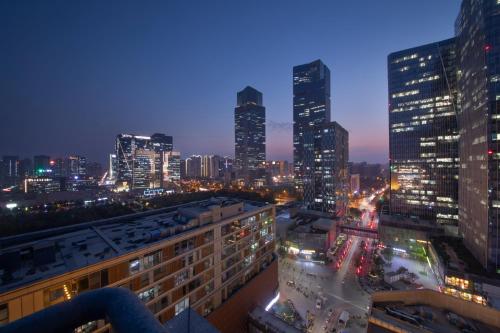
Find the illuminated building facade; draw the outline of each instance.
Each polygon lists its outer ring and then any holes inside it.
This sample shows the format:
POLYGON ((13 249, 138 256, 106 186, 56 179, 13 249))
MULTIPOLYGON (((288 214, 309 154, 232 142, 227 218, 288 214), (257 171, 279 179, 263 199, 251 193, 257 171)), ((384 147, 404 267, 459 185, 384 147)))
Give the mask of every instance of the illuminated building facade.
POLYGON ((151 137, 147 136, 139 136, 127 134, 121 134, 117 136, 115 148, 116 152, 116 181, 118 186, 130 189, 158 188, 163 186, 166 155, 166 153, 172 152, 173 146, 173 141, 171 136, 167 136, 163 134, 153 134, 151 137))
POLYGON ((179 182, 181 177, 181 165, 180 161, 181 161, 179 152, 169 152, 165 154, 163 166, 164 170, 163 174, 164 176, 164 185, 169 182, 179 182))
POLYGON ((295 182, 298 190, 303 192, 304 183, 312 182, 312 179, 306 175, 312 166, 305 165, 307 150, 311 148, 309 143, 305 143, 305 131, 312 128, 315 125, 330 122, 331 115, 330 92, 330 70, 320 59, 310 63, 293 67, 293 142, 294 148, 293 155, 295 182))
POLYGON ((235 153, 234 166, 238 178, 242 178, 247 185, 251 184, 255 179, 261 176, 264 170, 266 157, 265 107, 263 106, 262 93, 251 87, 248 86, 237 94, 237 105, 235 109, 235 153))
POLYGON ((185 164, 186 171, 185 172, 187 178, 201 178, 202 176, 202 161, 203 159, 201 155, 192 155, 186 159, 185 164))
POLYGON ((458 116, 460 131, 459 210, 459 230, 464 239, 464 243, 482 265, 492 271, 500 273, 500 77, 500 41, 498 33, 500 26, 500 2, 492 0, 463 0, 455 26, 458 51, 458 81, 460 110, 458 116))
POLYGON ((57 192, 61 191, 61 181, 52 177, 48 176, 35 176, 31 177, 24 178, 24 193, 37 193, 39 194, 44 193, 48 193, 57 192))
POLYGON ((457 116, 456 54, 455 39, 450 39, 393 53, 388 56, 390 177, 391 190, 390 208, 391 214, 398 214, 436 221, 441 224, 449 225, 451 231, 456 233, 458 218, 458 169, 459 165, 457 116))
MULTIPOLYGON (((83 292, 105 287, 123 287, 132 290, 162 323, 190 307, 225 332, 241 332, 233 327, 227 327, 229 323, 243 325, 250 307, 272 299, 278 286, 277 265, 273 251, 275 247, 275 209, 273 205, 245 202, 228 198, 214 198, 209 200, 181 206, 175 211, 164 210, 111 222, 83 226, 66 231, 59 229, 41 240, 33 242, 11 239, 10 245, 2 249, 2 278, 0 282, 0 308, 2 312, 1 325, 29 315, 48 307, 71 299, 83 292), (227 305, 238 308, 243 311, 227 310, 227 305)), ((112 327, 104 320, 97 320, 78 328, 76 332, 112 332, 112 327)))
POLYGON ((118 170, 117 166, 117 155, 115 154, 109 154, 108 176, 108 180, 109 179, 113 181, 116 181, 117 174, 118 170))
POLYGON ((86 158, 82 156, 69 156, 67 160, 67 177, 75 179, 81 179, 85 178, 87 174, 86 169, 86 158))
POLYGON ((303 135, 303 142, 305 147, 303 161, 305 166, 303 181, 303 197, 305 205, 309 209, 330 213, 334 215, 341 216, 345 213, 348 201, 349 184, 348 167, 348 132, 336 122, 330 122, 328 123, 320 124, 304 130, 303 135))

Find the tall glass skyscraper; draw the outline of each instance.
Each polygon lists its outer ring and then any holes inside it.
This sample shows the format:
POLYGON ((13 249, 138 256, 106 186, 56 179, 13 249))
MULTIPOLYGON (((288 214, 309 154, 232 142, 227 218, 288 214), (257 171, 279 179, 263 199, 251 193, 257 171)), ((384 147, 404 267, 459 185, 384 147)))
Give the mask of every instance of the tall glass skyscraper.
POLYGON ((309 183, 313 181, 310 175, 312 169, 304 165, 307 147, 311 148, 310 143, 305 143, 305 131, 313 129, 314 125, 330 122, 331 118, 330 89, 330 70, 321 60, 317 60, 310 63, 293 67, 293 141, 294 149, 293 153, 295 182, 297 188, 300 192, 304 192, 304 182, 309 183))
POLYGON ((117 172, 116 177, 117 185, 121 187, 130 189, 145 188, 157 188, 163 186, 164 176, 164 164, 167 160, 167 154, 172 152, 173 144, 172 137, 161 134, 153 134, 151 137, 147 136, 139 136, 127 134, 119 134, 116 139, 115 152, 116 150, 117 172))
POLYGON ((305 206, 310 209, 331 213, 333 215, 343 215, 347 206, 348 178, 348 132, 337 123, 331 121, 330 82, 330 70, 320 59, 310 63, 293 67, 293 117, 294 171, 296 188, 302 193, 305 206))
POLYGON ((262 102, 262 93, 251 87, 249 86, 237 93, 237 105, 235 109, 235 158, 234 163, 238 178, 242 178, 247 185, 252 183, 255 179, 261 176, 261 171, 264 171, 266 156, 266 149, 265 145, 266 141, 265 124, 265 108, 262 102))
POLYGON ((348 132, 336 122, 327 122, 322 124, 318 124, 310 128, 305 128, 303 141, 305 146, 303 163, 305 170, 303 180, 303 194, 304 202, 308 209, 331 213, 332 215, 341 216, 345 214, 348 202, 349 181, 348 170, 348 132))
POLYGON ((490 270, 500 273, 500 105, 500 33, 500 2, 496 0, 463 0, 455 26, 458 52, 458 75, 459 105, 458 122, 460 129, 460 139, 459 143, 460 157, 459 184, 459 229, 466 246, 482 264, 490 270))
POLYGON ((392 53, 388 57, 389 125, 390 185, 391 183, 390 210, 392 214, 398 214, 436 221, 450 226, 449 231, 456 233, 458 221, 458 132, 457 125, 456 52, 454 39, 450 39, 392 53))

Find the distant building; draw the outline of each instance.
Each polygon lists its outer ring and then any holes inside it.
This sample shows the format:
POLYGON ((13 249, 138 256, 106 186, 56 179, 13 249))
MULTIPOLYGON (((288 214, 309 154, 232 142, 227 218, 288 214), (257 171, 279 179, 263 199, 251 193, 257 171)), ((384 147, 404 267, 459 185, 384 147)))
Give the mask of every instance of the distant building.
POLYGON ((145 149, 137 149, 134 151, 133 168, 133 176, 131 189, 142 189, 160 187, 155 185, 155 177, 156 173, 155 168, 156 167, 155 160, 155 153, 153 150, 145 149))
POLYGON ((99 179, 100 180, 103 176, 104 174, 103 169, 101 164, 96 162, 86 163, 86 172, 87 176, 95 179, 99 179))
POLYGON ((351 174, 350 179, 350 185, 351 193, 359 193, 360 191, 360 175, 358 174, 351 174))
POLYGON ((34 162, 33 164, 34 172, 33 170, 34 175, 40 176, 51 175, 52 171, 52 170, 50 166, 50 157, 45 155, 38 155, 33 158, 34 162))
POLYGON ((455 39, 449 39, 393 53, 388 56, 389 90, 389 127, 390 183, 391 187, 390 210, 392 214, 400 214, 434 220, 441 224, 458 225, 458 170, 459 166, 458 149, 459 134, 457 124, 457 86, 456 82, 457 62, 455 39))
POLYGON ((163 186, 164 175, 163 172, 165 169, 164 165, 168 153, 172 152, 173 146, 173 141, 171 136, 167 136, 163 134, 156 133, 151 136, 141 136, 126 134, 121 134, 117 136, 115 148, 116 148, 117 171, 116 176, 117 185, 122 188, 127 189, 159 188, 163 186))
POLYGON ((19 174, 21 178, 22 179, 33 174, 33 163, 32 159, 28 158, 23 158, 25 159, 20 160, 19 167, 19 174))
POLYGON ((170 152, 166 154, 166 158, 164 162, 164 185, 169 182, 178 183, 181 178, 181 161, 179 152, 170 152))
POLYGON ((61 181, 62 180, 47 176, 35 176, 31 177, 24 178, 24 193, 35 193, 39 194, 44 193, 49 193, 61 191, 61 181))
POLYGON ((19 163, 20 165, 19 156, 6 156, 4 155, 0 164, 0 183, 3 186, 9 186, 18 185, 20 180, 19 163))
POLYGON ((201 175, 203 178, 216 179, 222 177, 222 171, 224 160, 221 156, 215 155, 204 155, 202 158, 202 170, 201 175))
POLYGON ((202 156, 200 155, 193 155, 188 158, 187 158, 185 163, 186 165, 186 177, 189 178, 201 178, 202 176, 202 156))
POLYGON ((237 105, 235 109, 235 152, 234 167, 238 178, 243 179, 246 185, 251 185, 255 179, 262 177, 264 170, 264 165, 266 158, 265 108, 262 102, 262 93, 251 87, 248 86, 237 94, 237 105))
POLYGON ((111 181, 116 181, 116 179, 118 171, 118 166, 117 155, 115 154, 109 154, 108 169, 108 179, 113 180, 111 181))
POLYGON ((50 164, 52 171, 52 175, 55 177, 62 178, 67 177, 68 172, 67 167, 67 162, 65 159, 61 158, 50 159, 50 164))
POLYGON ((75 179, 84 179, 87 175, 86 164, 87 162, 85 157, 76 155, 72 155, 67 158, 66 167, 67 167, 67 171, 66 173, 67 177, 75 179))

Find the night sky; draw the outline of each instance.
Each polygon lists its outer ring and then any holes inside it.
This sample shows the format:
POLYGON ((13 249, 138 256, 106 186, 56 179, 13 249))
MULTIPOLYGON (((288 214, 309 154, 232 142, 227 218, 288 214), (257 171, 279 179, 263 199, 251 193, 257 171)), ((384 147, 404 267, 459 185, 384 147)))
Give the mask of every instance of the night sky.
POLYGON ((349 131, 351 161, 386 162, 388 157, 387 74, 386 57, 391 52, 451 37, 460 0, 304 1, 131 1, 32 1, 2 0, 0 6, 0 155, 13 154, 29 157, 35 154, 47 154, 55 157, 81 153, 92 161, 104 162, 113 149, 116 133, 149 135, 159 131, 174 136, 174 147, 184 155, 213 153, 234 155, 234 113, 237 92, 249 84, 263 93, 267 119, 267 159, 292 159, 292 66, 320 59, 330 68, 332 85, 332 117, 349 131))

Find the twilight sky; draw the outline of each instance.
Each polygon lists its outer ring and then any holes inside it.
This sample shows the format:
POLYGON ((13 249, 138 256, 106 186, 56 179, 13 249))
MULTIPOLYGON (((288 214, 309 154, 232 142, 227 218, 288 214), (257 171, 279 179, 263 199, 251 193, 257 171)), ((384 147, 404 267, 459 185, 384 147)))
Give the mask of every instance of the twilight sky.
POLYGON ((320 59, 330 68, 332 85, 332 117, 349 131, 351 161, 386 162, 388 157, 387 74, 386 57, 391 52, 451 37, 460 0, 305 1, 293 0, 273 1, 205 0, 153 1, 27 1, 5 0, 0 3, 0 155, 13 154, 29 157, 35 154, 46 154, 56 157, 73 153, 87 156, 89 160, 103 162, 113 149, 116 133, 149 134, 159 131, 174 136, 174 147, 185 156, 194 153, 213 153, 234 155, 234 138, 233 115, 237 92, 249 84, 264 93, 267 122, 267 159, 292 159, 292 66, 320 59))

